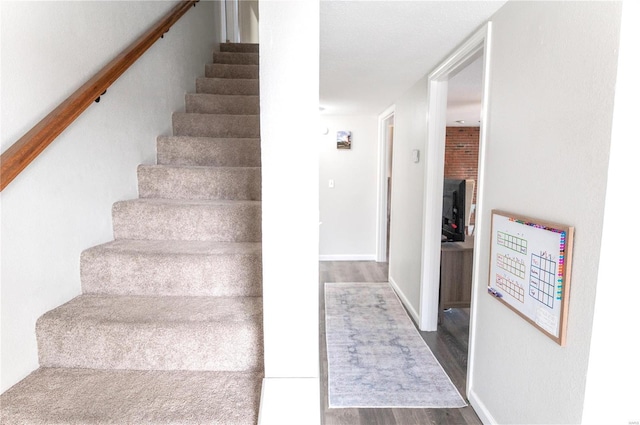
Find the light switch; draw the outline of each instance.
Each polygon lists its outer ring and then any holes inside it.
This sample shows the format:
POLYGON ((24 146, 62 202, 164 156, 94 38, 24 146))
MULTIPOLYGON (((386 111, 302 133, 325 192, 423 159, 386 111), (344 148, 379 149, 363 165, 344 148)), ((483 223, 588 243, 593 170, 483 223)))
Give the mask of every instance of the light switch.
POLYGON ((330 179, 328 183, 328 187, 330 188, 334 188, 335 186, 334 180, 332 179, 330 179))
POLYGON ((413 149, 411 155, 412 161, 415 163, 419 163, 420 157, 420 151, 417 149, 413 149))

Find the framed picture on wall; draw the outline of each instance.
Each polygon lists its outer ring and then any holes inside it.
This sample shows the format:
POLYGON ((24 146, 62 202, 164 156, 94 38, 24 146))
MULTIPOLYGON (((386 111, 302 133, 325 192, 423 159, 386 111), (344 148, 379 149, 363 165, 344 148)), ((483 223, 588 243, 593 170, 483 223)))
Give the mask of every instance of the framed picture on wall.
POLYGON ((338 131, 337 134, 337 149, 351 149, 352 140, 351 139, 352 136, 351 131, 338 131))

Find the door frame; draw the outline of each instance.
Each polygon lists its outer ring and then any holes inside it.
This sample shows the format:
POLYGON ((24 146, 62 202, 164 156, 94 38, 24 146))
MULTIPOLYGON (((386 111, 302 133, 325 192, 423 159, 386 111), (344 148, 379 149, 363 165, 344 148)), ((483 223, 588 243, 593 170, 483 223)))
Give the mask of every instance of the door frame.
POLYGON ((225 41, 233 43, 240 43, 239 15, 239 0, 223 0, 223 6, 224 13, 223 18, 225 22, 225 41))
POLYGON ((477 192, 472 281, 472 287, 469 332, 469 342, 467 376, 467 395, 472 387, 475 346, 476 304, 476 294, 481 278, 478 274, 478 260, 480 250, 487 249, 479 242, 485 239, 485 230, 482 225, 484 221, 484 173, 489 119, 488 115, 491 54, 491 21, 485 25, 462 44, 428 76, 428 98, 426 160, 424 188, 423 231, 419 326, 422 331, 437 331, 441 240, 441 222, 446 126, 446 111, 448 80, 472 61, 484 55, 483 66, 481 112, 478 165, 477 192))
POLYGON ((386 174, 387 164, 389 156, 387 132, 386 127, 386 123, 388 119, 395 116, 395 104, 388 108, 378 116, 378 190, 377 203, 378 207, 376 223, 376 262, 387 262, 387 232, 388 224, 387 215, 388 201, 388 182, 386 174))

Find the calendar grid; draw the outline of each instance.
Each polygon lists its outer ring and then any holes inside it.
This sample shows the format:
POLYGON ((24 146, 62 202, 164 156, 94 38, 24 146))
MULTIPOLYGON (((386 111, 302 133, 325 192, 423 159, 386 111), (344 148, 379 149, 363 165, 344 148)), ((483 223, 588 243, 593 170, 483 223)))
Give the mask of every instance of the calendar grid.
POLYGON ((497 234, 497 244, 512 250, 520 254, 527 255, 527 240, 504 232, 498 231, 497 234))
POLYGON ((500 275, 496 273, 496 284, 501 288, 506 291, 506 293, 522 303, 524 303, 525 296, 524 298, 525 291, 523 287, 516 282, 511 280, 505 276, 500 275))
POLYGON ((522 279, 525 279, 526 273, 526 267, 523 261, 516 258, 513 258, 508 255, 498 254, 497 259, 497 266, 502 269, 522 279))
POLYGON ((554 300, 556 296, 555 284, 556 280, 556 262, 548 258, 545 254, 537 255, 532 253, 531 260, 529 295, 536 300, 553 309, 554 300))

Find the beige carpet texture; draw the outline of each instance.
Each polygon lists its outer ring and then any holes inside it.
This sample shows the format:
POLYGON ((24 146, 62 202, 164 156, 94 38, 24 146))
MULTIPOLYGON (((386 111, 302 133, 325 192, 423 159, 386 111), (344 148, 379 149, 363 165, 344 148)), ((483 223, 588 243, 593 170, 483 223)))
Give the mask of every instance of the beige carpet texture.
POLYGON ((137 169, 139 198, 116 202, 112 208, 114 240, 85 250, 80 257, 81 295, 39 317, 36 326, 40 367, 0 396, 1 424, 256 424, 264 369, 262 306, 261 183, 258 71, 259 55, 258 45, 225 43, 213 55, 212 64, 205 64, 204 76, 196 80, 196 92, 185 95, 185 111, 173 114, 173 133, 157 138, 157 164, 140 164, 137 169))
POLYGON ((164 424, 256 424, 260 395, 261 375, 248 373, 174 371, 111 371, 101 370, 40 368, 2 396, 2 424, 62 424, 85 425, 110 424, 129 425, 164 424))

